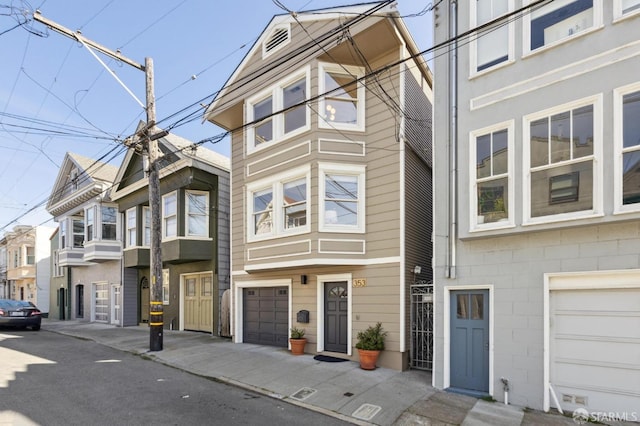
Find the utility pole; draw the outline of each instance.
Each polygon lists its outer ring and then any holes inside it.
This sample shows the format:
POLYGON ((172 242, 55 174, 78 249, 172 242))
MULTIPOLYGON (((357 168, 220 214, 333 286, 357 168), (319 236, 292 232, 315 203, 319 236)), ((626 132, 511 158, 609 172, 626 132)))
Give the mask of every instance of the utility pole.
POLYGON ((153 73, 153 59, 146 57, 144 66, 121 55, 119 51, 113 51, 85 38, 79 31, 74 32, 42 16, 38 10, 33 15, 34 20, 42 23, 49 28, 82 44, 146 111, 147 123, 145 127, 136 134, 137 141, 134 145, 140 143, 146 147, 149 166, 148 174, 149 180, 149 199, 151 218, 150 265, 151 273, 150 322, 150 351, 159 351, 163 349, 163 329, 162 274, 161 239, 160 208, 160 188, 158 164, 158 139, 167 135, 167 131, 159 131, 156 127, 155 103, 153 73), (112 58, 125 63, 145 72, 146 98, 146 108, 118 78, 95 54, 91 48, 95 49, 112 58))

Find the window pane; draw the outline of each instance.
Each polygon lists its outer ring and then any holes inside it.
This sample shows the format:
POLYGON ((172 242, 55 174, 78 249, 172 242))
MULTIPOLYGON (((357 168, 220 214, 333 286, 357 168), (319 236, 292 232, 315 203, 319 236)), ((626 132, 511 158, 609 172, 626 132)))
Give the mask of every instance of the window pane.
POLYGON ((536 167, 546 165, 549 163, 548 150, 549 130, 548 123, 548 119, 544 117, 544 119, 533 121, 530 126, 530 147, 531 167, 536 167))
MULTIPOLYGON (((306 88, 306 79, 304 78, 297 82, 283 89, 283 105, 284 109, 302 103, 306 98, 305 90, 306 88)), ((287 133, 306 125, 306 106, 302 104, 284 113, 284 131, 287 133)))
POLYGON ((636 146, 640 146, 640 92, 637 92, 629 94, 623 96, 623 147, 627 148, 636 146))
POLYGON ((471 320, 483 320, 483 294, 471 294, 471 320))
POLYGON ((358 180, 357 176, 344 176, 329 174, 327 174, 325 180, 325 197, 331 199, 358 199, 358 180))
POLYGON ((164 197, 163 202, 164 200, 164 210, 163 212, 165 217, 168 216, 174 215, 176 214, 177 202, 177 198, 175 194, 172 195, 164 197))
POLYGON ((102 239, 105 240, 116 240, 116 236, 117 232, 115 224, 103 224, 102 227, 102 239))
POLYGON ((144 218, 144 222, 143 227, 144 225, 143 245, 146 246, 150 246, 151 232, 151 211, 149 207, 144 207, 143 210, 144 218))
POLYGON ((207 198, 205 194, 197 194, 188 192, 187 194, 189 214, 203 215, 207 215, 206 206, 206 198, 207 198))
POLYGON ((569 1, 565 0, 552 2, 531 12, 531 51, 554 42, 574 35, 592 27, 594 23, 593 6, 593 0, 581 0, 569 1))
POLYGON ((492 139, 493 145, 492 149, 493 157, 493 176, 503 174, 508 172, 508 134, 507 129, 493 133, 492 139))
POLYGON ((191 216, 190 214, 188 224, 188 234, 194 236, 194 235, 199 236, 206 236, 206 216, 191 216))
POLYGON ((273 222, 272 214, 273 202, 273 193, 271 188, 266 190, 254 192, 253 197, 254 228, 254 234, 258 235, 271 233, 273 222))
POLYGON ((623 154, 623 204, 627 204, 640 203, 640 150, 630 152, 623 154))
MULTIPOLYGON (((273 120, 270 118, 256 125, 254 129, 255 133, 255 147, 262 143, 271 141, 273 138, 273 120)), ((256 120, 271 115, 273 110, 273 105, 272 98, 270 97, 254 105, 254 120, 256 120)))
POLYGON ((204 296, 210 296, 213 294, 212 287, 212 280, 210 276, 206 276, 201 278, 201 295, 204 296))
POLYGON ((484 135, 476 138, 476 153, 477 161, 476 166, 477 174, 477 178, 487 177, 491 176, 491 135, 484 135))
POLYGON ((570 134, 571 130, 570 125, 570 115, 569 111, 564 113, 558 114, 551 117, 550 124, 551 161, 553 163, 569 160, 570 158, 570 134))
POLYGON ((623 13, 628 13, 634 10, 639 9, 640 9, 640 0, 622 0, 622 9, 623 13))
POLYGON ((531 215, 534 217, 587 210, 591 210, 593 206, 593 161, 583 161, 576 163, 534 172, 531 175, 531 215), (571 191, 577 191, 577 200, 571 196, 571 191))
POLYGON ((490 223, 499 221, 508 218, 508 213, 507 209, 508 203, 508 192, 507 188, 508 178, 502 178, 484 182, 478 184, 478 195, 477 193, 478 202, 477 211, 479 216, 479 223, 490 223))
POLYGON ((574 153, 573 158, 578 158, 593 155, 594 126, 593 117, 593 105, 589 105, 585 107, 579 108, 573 111, 573 135, 572 139, 574 143, 574 153))
POLYGON ((509 46, 509 29, 508 25, 498 24, 491 28, 479 33, 477 41, 477 70, 481 71, 488 68, 508 60, 509 46))
POLYGON ((189 278, 187 279, 186 280, 186 290, 185 292, 187 297, 195 297, 196 295, 196 279, 194 278, 189 278))
POLYGON ((254 192, 253 196, 254 202, 253 210, 256 212, 265 211, 263 210, 271 209, 273 200, 273 193, 271 189, 266 190, 254 192))
POLYGON ((325 75, 325 92, 330 92, 327 97, 334 98, 339 98, 343 100, 356 101, 357 99, 357 83, 353 80, 356 80, 357 76, 353 75, 342 74, 334 72, 327 72, 325 75))
POLYGON ((334 99, 326 101, 326 110, 324 113, 325 120, 330 123, 332 122, 350 124, 357 124, 357 102, 351 102, 334 99))
POLYGON ((103 206, 101 209, 102 221, 102 240, 115 240, 117 236, 116 224, 117 210, 115 207, 107 207, 103 206))
POLYGON ((357 217, 357 213, 358 205, 357 201, 352 202, 342 201, 325 201, 325 224, 333 224, 354 226, 358 226, 357 217))
POLYGON ((456 294, 457 304, 457 319, 468 319, 469 317, 468 300, 468 295, 464 294, 458 294, 457 296, 456 294))
POLYGON ((306 192, 306 180, 302 179, 296 181, 287 183, 283 185, 284 220, 284 228, 288 229, 306 225, 306 201, 307 197, 306 192))
POLYGON ((330 123, 332 122, 348 124, 357 124, 357 103, 358 101, 357 84, 354 80, 358 77, 352 75, 342 74, 334 72, 327 72, 325 75, 325 91, 330 92, 325 99, 325 110, 321 112, 326 121, 330 123))
POLYGON ((172 237, 177 235, 177 219, 174 215, 172 217, 165 219, 165 236, 168 237, 172 237))

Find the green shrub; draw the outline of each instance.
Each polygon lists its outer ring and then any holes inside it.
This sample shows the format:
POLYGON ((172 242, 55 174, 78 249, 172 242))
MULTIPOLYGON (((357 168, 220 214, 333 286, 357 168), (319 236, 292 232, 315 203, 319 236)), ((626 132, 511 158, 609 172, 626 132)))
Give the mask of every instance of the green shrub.
POLYGON ((382 330, 382 325, 379 321, 375 326, 369 326, 366 330, 357 332, 357 339, 356 348, 366 350, 384 350, 386 344, 384 343, 387 332, 382 330))

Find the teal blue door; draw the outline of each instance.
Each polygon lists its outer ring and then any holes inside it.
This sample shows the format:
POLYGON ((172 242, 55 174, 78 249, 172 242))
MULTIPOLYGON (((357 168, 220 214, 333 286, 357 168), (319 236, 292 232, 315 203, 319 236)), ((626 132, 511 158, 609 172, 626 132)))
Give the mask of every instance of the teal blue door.
POLYGON ((452 291, 450 301, 451 324, 450 353, 450 386, 454 388, 486 393, 489 389, 489 290, 464 290, 462 291, 452 291))

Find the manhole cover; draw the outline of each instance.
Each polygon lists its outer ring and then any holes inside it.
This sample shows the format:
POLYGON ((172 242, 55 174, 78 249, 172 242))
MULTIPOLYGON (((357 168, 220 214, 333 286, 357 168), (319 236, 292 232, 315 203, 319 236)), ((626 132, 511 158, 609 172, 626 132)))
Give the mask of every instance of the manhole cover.
POLYGON ((310 396, 316 392, 316 390, 311 388, 305 387, 290 396, 293 398, 301 401, 306 399, 310 396))
POLYGON ((381 410, 380 406, 369 404, 364 404, 358 408, 351 416, 363 420, 370 420, 381 410))

